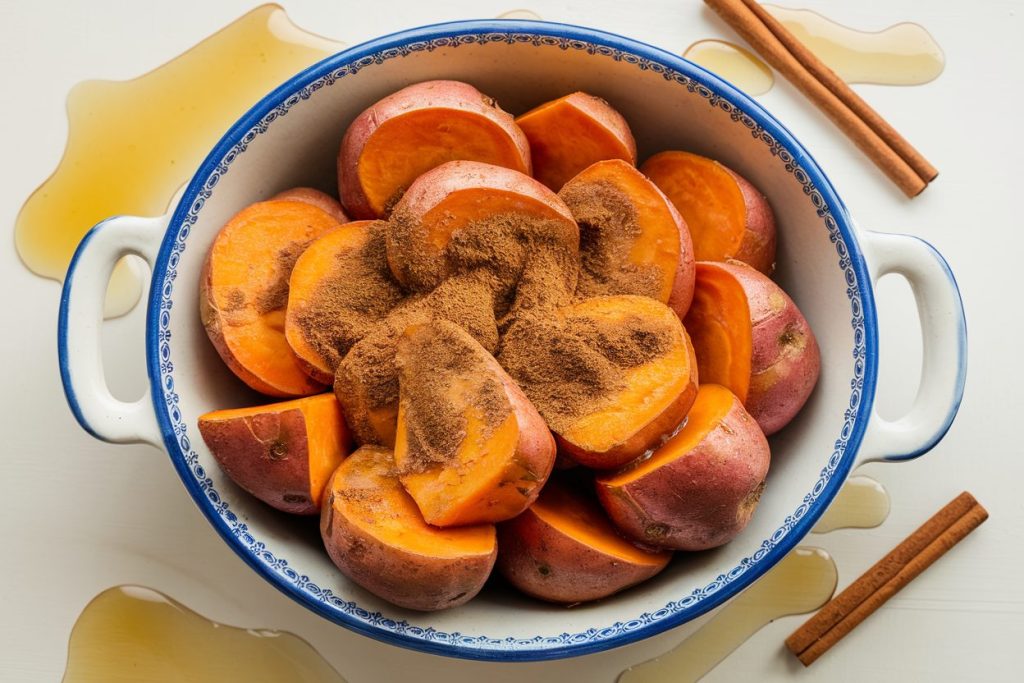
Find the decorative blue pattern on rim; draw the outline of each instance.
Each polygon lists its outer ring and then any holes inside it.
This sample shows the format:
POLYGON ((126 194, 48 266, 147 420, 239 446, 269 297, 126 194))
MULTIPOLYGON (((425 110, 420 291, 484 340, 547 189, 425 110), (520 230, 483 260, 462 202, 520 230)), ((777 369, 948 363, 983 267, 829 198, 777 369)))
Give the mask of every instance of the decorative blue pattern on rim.
POLYGON ((535 660, 581 655, 623 645, 671 628, 716 607, 755 580, 797 543, 821 514, 849 472, 871 411, 877 367, 877 344, 874 306, 870 283, 845 210, 823 173, 790 133, 757 104, 710 73, 670 53, 636 41, 585 28, 549 23, 504 20, 460 22, 400 32, 342 52, 302 72, 263 99, 227 133, 200 168, 178 205, 157 257, 147 319, 147 357, 154 401, 167 448, 186 487, 216 529, 241 558, 282 591, 327 618, 376 639, 432 653, 476 659, 535 660), (418 52, 495 42, 521 43, 584 51, 656 73, 699 95, 767 146, 774 157, 801 183, 836 248, 838 264, 845 274, 854 334, 854 369, 849 406, 833 451, 811 492, 762 545, 727 573, 662 608, 598 629, 529 638, 503 638, 436 631, 369 611, 313 583, 253 535, 219 495, 192 447, 175 388, 170 348, 173 284, 188 237, 215 185, 254 139, 311 94, 367 67, 418 52))

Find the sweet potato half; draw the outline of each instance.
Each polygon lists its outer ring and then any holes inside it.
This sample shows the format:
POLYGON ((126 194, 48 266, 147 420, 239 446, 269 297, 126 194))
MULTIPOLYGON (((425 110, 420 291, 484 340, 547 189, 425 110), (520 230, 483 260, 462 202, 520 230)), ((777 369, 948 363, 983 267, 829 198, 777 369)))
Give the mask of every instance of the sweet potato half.
POLYGON ((749 182, 717 161, 686 152, 668 151, 651 156, 640 169, 665 193, 685 219, 692 236, 696 260, 721 261, 733 259, 745 262, 763 273, 770 274, 775 266, 776 232, 774 214, 765 197, 749 182))
POLYGON ((498 570, 511 584, 524 593, 547 601, 572 604, 607 597, 648 579, 660 572, 671 560, 671 553, 643 550, 621 537, 595 501, 570 489, 558 481, 548 483, 535 503, 521 515, 498 526, 498 570))
POLYGON ((321 209, 333 217, 340 223, 346 223, 350 220, 344 212, 340 202, 333 197, 319 190, 308 187, 296 187, 281 192, 270 199, 275 200, 287 200, 304 202, 321 209))
POLYGON ((672 204, 655 185, 629 163, 617 159, 593 163, 566 183, 558 193, 580 225, 580 250, 581 266, 577 294, 581 298, 606 295, 631 294, 651 297, 669 305, 680 317, 684 317, 692 300, 694 281, 694 262, 693 247, 687 226, 672 204))
POLYGON ((391 450, 374 446, 363 446, 346 459, 333 474, 327 487, 320 527, 322 539, 333 562, 350 579, 372 593, 398 606, 416 610, 439 610, 463 604, 473 598, 485 584, 495 562, 497 551, 495 528, 492 524, 443 529, 428 525, 398 480, 391 450))
POLYGON ((568 180, 593 163, 609 159, 621 159, 634 167, 636 163, 636 144, 625 118, 603 99, 583 92, 576 92, 540 105, 516 118, 516 122, 525 134, 529 142, 534 177, 549 188, 557 192, 568 180))
POLYGON ((414 84, 385 97, 362 112, 349 126, 342 141, 338 159, 338 172, 340 195, 345 206, 356 218, 367 219, 383 217, 415 179, 432 168, 453 160, 473 160, 505 167, 527 174, 531 172, 528 142, 511 115, 503 111, 494 100, 465 82, 437 80, 414 84))
POLYGON ((520 389, 488 352, 457 324, 440 320, 406 328, 399 341, 397 359, 400 370, 400 397, 394 458, 402 483, 417 504, 426 522, 440 527, 502 521, 518 515, 534 501, 550 475, 556 455, 555 441, 540 415, 520 389))
POLYGON ((616 468, 632 460, 663 439, 681 422, 697 394, 697 364, 689 337, 672 309, 648 297, 622 295, 592 298, 559 310, 553 319, 525 320, 513 325, 505 335, 498 359, 537 407, 558 439, 559 446, 577 463, 595 468, 616 468))
POLYGON ((251 388, 270 396, 289 397, 307 395, 323 391, 323 384, 310 377, 286 341, 284 327, 290 275, 296 260, 314 239, 342 225, 324 210, 303 201, 275 200, 253 204, 232 217, 218 234, 207 257, 200 280, 200 315, 209 338, 228 367, 251 388))
MULTIPOLYGON (((524 246, 561 246, 574 263, 578 253, 579 231, 571 212, 555 193, 523 173, 493 165, 470 161, 453 161, 437 167, 416 179, 397 204, 388 223, 387 258, 394 276, 406 287, 414 291, 429 291, 454 274, 472 269, 513 270, 502 274, 502 279, 518 280, 529 253, 507 238, 520 237, 524 246), (503 238, 498 244, 489 239, 495 236, 503 238)), ((574 269, 566 274, 574 289, 576 273, 574 269)))
POLYGON ((595 481, 599 500, 617 527, 638 541, 650 546, 692 551, 715 547, 728 542, 746 527, 760 499, 770 461, 769 445, 758 425, 729 390, 715 384, 702 384, 684 426, 648 458, 640 460, 617 472, 598 476, 595 481))
POLYGON ((795 304, 783 290, 765 275, 740 262, 721 263, 698 262, 694 301, 684 323, 693 341, 702 381, 721 384, 737 395, 766 435, 774 434, 792 420, 810 396, 820 374, 820 352, 811 328, 795 304))
POLYGON ((199 416, 198 427, 204 440, 221 467, 235 483, 259 499, 276 508, 293 514, 315 514, 320 510, 323 491, 329 477, 351 449, 351 440, 339 406, 333 395, 324 394, 268 405, 215 411, 199 416))

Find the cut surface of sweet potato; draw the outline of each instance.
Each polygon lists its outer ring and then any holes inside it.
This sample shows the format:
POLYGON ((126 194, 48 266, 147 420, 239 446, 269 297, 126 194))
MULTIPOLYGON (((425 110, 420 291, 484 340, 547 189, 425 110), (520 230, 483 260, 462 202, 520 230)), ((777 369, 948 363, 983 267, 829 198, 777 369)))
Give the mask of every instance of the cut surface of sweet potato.
POLYGON ((648 296, 669 305, 681 317, 685 315, 692 298, 694 274, 693 248, 686 224, 671 203, 654 184, 627 162, 617 159, 593 163, 566 183, 558 194, 571 210, 580 227, 580 249, 581 267, 577 293, 580 298, 621 294, 648 296))
POLYGON ((593 298, 559 310, 557 318, 526 320, 511 326, 504 339, 498 359, 523 389, 559 438, 559 443, 576 462, 595 468, 618 467, 641 454, 676 428, 694 400, 697 389, 697 368, 689 338, 675 313, 665 305, 647 297, 623 295, 593 298))
POLYGON ((555 442, 539 414, 499 365, 468 333, 453 323, 441 320, 407 327, 399 341, 400 395, 394 460, 404 486, 416 502, 426 521, 439 527, 501 521, 521 513, 536 497, 554 466, 555 442))
POLYGON ((433 610, 456 606, 474 597, 484 584, 493 566, 497 550, 495 528, 491 525, 478 525, 444 529, 428 525, 398 479, 391 450, 374 446, 363 446, 343 462, 334 473, 327 487, 327 497, 321 516, 321 534, 330 557, 346 576, 376 595, 402 607, 421 610, 433 610))
POLYGON ((770 273, 774 265, 776 237, 774 215, 765 198, 747 181, 716 161, 694 154, 678 151, 667 151, 655 155, 646 161, 641 169, 669 198, 682 215, 690 229, 696 259, 710 261, 741 260, 765 273, 770 273))
POLYGON ((235 215, 220 231, 209 252, 201 279, 200 309, 202 321, 211 340, 224 361, 235 374, 253 389, 272 396, 300 396, 320 392, 325 387, 308 375, 286 341, 284 328, 290 275, 295 262, 310 243, 318 237, 341 226, 339 222, 322 210, 306 202, 279 200, 253 204, 235 215))
POLYGON ((383 222, 357 221, 346 224, 315 240, 297 260, 291 274, 285 328, 285 335, 289 345, 310 375, 319 382, 332 383, 339 362, 357 342, 373 330, 403 298, 403 292, 391 275, 386 260, 383 222))
POLYGON ((523 514, 499 526, 499 571, 515 586, 527 594, 554 602, 572 603, 604 598, 649 578, 662 570, 670 560, 671 553, 644 550, 624 539, 613 526, 593 497, 573 491, 559 482, 553 480, 545 487, 537 501, 523 514))
POLYGON ((278 509, 298 514, 318 513, 327 480, 351 449, 351 440, 337 401, 330 393, 268 405, 215 411, 202 415, 199 419, 199 429, 208 447, 223 469, 237 484, 258 498, 278 509))
POLYGON ((385 216, 404 191, 420 176, 431 169, 451 160, 474 160, 506 167, 528 174, 531 170, 528 142, 511 116, 500 109, 494 101, 469 84, 453 81, 429 81, 407 87, 377 102, 355 119, 345 134, 340 151, 338 164, 341 195, 346 206, 357 218, 380 218, 385 216))
POLYGON ((589 165, 607 159, 621 159, 633 166, 636 162, 636 144, 625 119, 604 100, 586 93, 577 92, 540 105, 516 118, 516 122, 529 140, 534 177, 556 192, 570 179, 589 165))
POLYGON ((718 264, 698 262, 696 268, 696 283, 693 300, 684 324, 694 344, 701 381, 722 385, 738 396, 741 402, 745 402, 749 391, 751 373, 752 339, 750 311, 746 294, 741 284, 718 264))

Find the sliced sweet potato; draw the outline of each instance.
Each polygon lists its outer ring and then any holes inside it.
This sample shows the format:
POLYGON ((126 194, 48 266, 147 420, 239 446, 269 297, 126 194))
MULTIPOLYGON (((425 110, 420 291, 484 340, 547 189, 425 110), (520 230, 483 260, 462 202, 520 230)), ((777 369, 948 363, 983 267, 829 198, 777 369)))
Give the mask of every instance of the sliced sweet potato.
POLYGON ((323 491, 330 476, 351 449, 351 440, 336 399, 330 393, 268 405, 215 411, 200 416, 198 426, 202 437, 225 473, 238 485, 256 497, 277 509, 296 514, 315 514, 320 510, 323 491))
POLYGON ((317 189, 306 187, 296 187, 281 192, 274 196, 271 200, 288 200, 305 202, 321 209, 333 217, 340 223, 346 223, 350 220, 345 214, 339 201, 333 197, 317 189))
POLYGON ((310 376, 320 382, 327 383, 333 381, 338 363, 359 340, 368 335, 402 299, 404 293, 392 276, 386 262, 384 222, 356 221, 328 233, 315 240, 296 261, 289 283, 288 307, 285 322, 285 336, 290 347, 310 376))
POLYGON ((478 525, 444 529, 430 526, 423 519, 415 503, 402 488, 395 471, 392 451, 377 446, 363 446, 345 460, 334 473, 327 487, 327 498, 321 514, 321 535, 330 558, 348 578, 372 593, 398 606, 418 610, 439 610, 463 604, 473 598, 484 585, 494 565, 497 549, 494 525, 478 525))
MULTIPOLYGON (((528 176, 505 168, 471 161, 455 161, 437 167, 416 179, 396 206, 388 224, 387 255, 393 274, 406 287, 416 291, 430 291, 452 274, 479 269, 490 270, 503 285, 514 288, 530 255, 545 248, 557 247, 569 254, 568 262, 575 263, 578 256, 579 232, 570 210, 553 192, 528 176)), ((565 274, 574 289, 577 272, 573 269, 565 274)))
POLYGON ((578 463, 595 468, 617 468, 657 444, 680 424, 697 393, 697 365, 689 338, 674 311, 649 297, 623 295, 592 298, 559 310, 554 318, 524 319, 511 326, 504 337, 498 360, 525 392, 557 436, 559 445, 578 463))
POLYGON ((684 319, 684 324, 694 345, 701 381, 723 385, 745 402, 748 396, 751 372, 752 336, 751 314, 746 293, 740 282, 726 269, 718 268, 716 263, 697 262, 696 267, 696 283, 693 300, 688 314, 684 319))
POLYGON ((519 116, 515 120, 528 139, 535 178, 556 192, 572 177, 595 162, 610 159, 621 159, 635 167, 636 162, 636 144, 626 120, 606 100, 581 92, 576 92, 543 104, 519 116))
POLYGON ((721 261, 733 259, 745 262, 763 273, 770 274, 775 266, 776 232, 774 214, 766 198, 749 182, 717 161, 686 152, 666 151, 655 155, 646 161, 640 169, 672 200, 690 228, 696 260, 721 261))
POLYGON ((494 101, 465 82, 436 80, 411 85, 380 100, 360 114, 347 129, 341 145, 338 161, 338 173, 342 202, 355 217, 364 219, 384 217, 405 190, 420 175, 446 162, 463 159, 495 164, 528 174, 531 170, 528 142, 511 115, 503 111, 494 101))
POLYGON ((536 498, 552 470, 556 453, 555 441, 536 409, 489 353, 457 324, 442 320, 407 327, 399 340, 397 358, 400 371, 400 393, 395 452, 395 463, 403 483, 428 523, 438 526, 454 526, 506 520, 524 511, 536 498))
POLYGON ((498 525, 498 570, 513 585, 526 594, 548 601, 571 604, 607 597, 648 579, 660 572, 671 560, 671 553, 645 551, 621 537, 593 499, 573 492, 556 481, 550 481, 534 504, 518 517, 498 525))
POLYGON ((217 236, 207 257, 201 277, 200 308, 201 318, 208 335, 221 357, 232 371, 253 389, 272 396, 303 396, 323 391, 323 385, 310 377, 286 341, 284 327, 290 275, 296 260, 314 239, 340 226, 339 222, 322 210, 306 202, 279 200, 257 203, 245 208, 228 221, 217 236))
POLYGON ((685 315, 693 295, 694 271, 693 248, 687 226, 672 204, 654 184, 627 162, 617 159, 593 163, 566 183, 558 195, 571 210, 580 227, 580 249, 581 265, 577 294, 582 298, 606 295, 629 294, 648 296, 667 304, 681 317, 685 315))
POLYGON ((820 351, 810 326, 795 304, 781 288, 766 276, 743 263, 733 261, 728 263, 698 262, 694 302, 685 321, 694 343, 702 380, 724 385, 739 397, 766 435, 775 433, 791 421, 809 398, 820 373, 820 351))
POLYGON ((648 458, 640 460, 615 473, 599 475, 595 481, 601 504, 619 529, 646 545, 692 551, 707 549, 727 543, 746 527, 760 499, 770 461, 769 445, 763 433, 735 395, 725 388, 714 384, 702 384, 684 426, 648 458))
POLYGON ((358 444, 368 443, 394 447, 398 412, 399 384, 396 357, 399 336, 408 326, 435 320, 447 320, 458 324, 489 352, 493 352, 498 344, 498 331, 495 323, 491 291, 486 282, 471 275, 458 275, 447 280, 427 295, 414 295, 403 300, 374 331, 357 343, 338 366, 334 387, 358 444))

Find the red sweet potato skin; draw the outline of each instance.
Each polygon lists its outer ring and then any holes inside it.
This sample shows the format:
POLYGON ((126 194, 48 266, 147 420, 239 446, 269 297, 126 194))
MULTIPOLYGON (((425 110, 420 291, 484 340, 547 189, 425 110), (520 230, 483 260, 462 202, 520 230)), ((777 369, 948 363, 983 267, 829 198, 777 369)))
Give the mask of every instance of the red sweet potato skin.
POLYGON ((729 271, 741 284, 747 296, 752 322, 752 347, 751 381, 745 407, 758 423, 766 435, 774 434, 791 421, 804 405, 814 389, 820 373, 820 350, 809 324, 794 302, 777 284, 761 273, 737 261, 720 265, 729 271))
POLYGON ((609 485, 608 478, 598 478, 596 485, 599 500, 618 528, 637 541, 649 546, 694 551, 717 547, 731 540, 746 527, 760 498, 770 461, 769 444, 756 423, 734 396, 733 403, 720 422, 693 449, 643 476, 620 486, 609 485))
POLYGON ((305 416, 298 407, 288 410, 262 413, 226 420, 199 420, 199 430, 208 447, 222 468, 234 482, 254 496, 277 509, 294 514, 311 515, 319 511, 310 494, 309 456, 305 416))
POLYGON ((507 580, 524 593, 546 601, 568 604, 593 600, 612 595, 654 576, 667 565, 670 555, 665 555, 663 563, 647 565, 631 564, 592 548, 572 538, 543 520, 533 510, 529 509, 516 518, 498 525, 498 538, 499 554, 497 568, 507 580))

